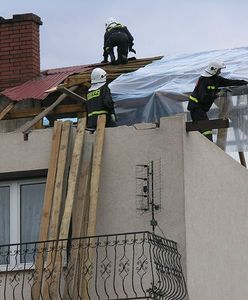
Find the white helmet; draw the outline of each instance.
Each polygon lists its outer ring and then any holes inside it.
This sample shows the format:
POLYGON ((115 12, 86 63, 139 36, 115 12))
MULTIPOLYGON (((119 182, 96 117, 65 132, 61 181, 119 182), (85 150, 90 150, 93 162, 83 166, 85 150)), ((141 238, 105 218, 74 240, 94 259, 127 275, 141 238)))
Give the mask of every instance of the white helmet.
POLYGON ((218 71, 224 68, 226 68, 225 64, 221 61, 219 60, 214 61, 210 62, 202 75, 202 76, 206 77, 210 77, 217 74, 218 71))
POLYGON ((105 71, 103 69, 99 68, 95 68, 95 70, 94 68, 91 74, 91 84, 102 83, 106 83, 106 75, 107 75, 105 71))
POLYGON ((118 22, 112 17, 111 17, 107 19, 105 25, 106 30, 110 25, 115 24, 118 22))

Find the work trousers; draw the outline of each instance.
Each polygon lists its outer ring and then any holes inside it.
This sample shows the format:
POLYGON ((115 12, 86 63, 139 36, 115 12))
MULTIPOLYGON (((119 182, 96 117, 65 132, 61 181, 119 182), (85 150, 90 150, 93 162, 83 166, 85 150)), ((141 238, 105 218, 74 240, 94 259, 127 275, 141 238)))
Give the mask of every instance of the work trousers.
MULTIPOLYGON (((190 111, 192 121, 209 120, 208 116, 206 112, 200 108, 196 108, 190 111)), ((205 130, 200 132, 211 141, 213 141, 212 136, 212 130, 205 130)))
MULTIPOLYGON (((87 128, 92 129, 96 129, 97 125, 97 121, 98 115, 94 115, 87 118, 87 128)), ((115 122, 112 121, 110 115, 108 114, 106 114, 106 127, 115 127, 117 126, 115 122)))
POLYGON ((111 63, 114 63, 123 64, 127 63, 128 51, 128 43, 129 43, 127 34, 123 32, 113 32, 110 36, 105 47, 108 48, 108 55, 109 53, 111 59, 111 63), (117 61, 115 61, 114 48, 115 47, 117 47, 117 54, 118 56, 117 61))

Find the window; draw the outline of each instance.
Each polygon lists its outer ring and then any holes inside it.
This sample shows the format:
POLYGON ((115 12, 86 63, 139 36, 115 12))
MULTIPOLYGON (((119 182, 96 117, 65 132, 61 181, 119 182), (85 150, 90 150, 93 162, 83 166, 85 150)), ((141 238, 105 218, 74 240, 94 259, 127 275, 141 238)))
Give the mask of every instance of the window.
MULTIPOLYGON (((33 242, 38 240, 40 222, 43 205, 44 194, 45 190, 45 179, 41 179, 39 180, 27 180, 4 183, 0 183, 0 204, 1 208, 0 213, 0 245, 8 244, 12 244, 33 242)), ((22 254, 20 257, 20 262, 31 262, 33 258, 32 252, 30 249, 34 246, 31 244, 26 246, 22 246, 20 250, 25 252, 25 258, 22 254)), ((0 247, 0 264, 11 263, 12 255, 7 257, 2 254, 7 252, 8 247, 0 247)), ((14 253, 14 249, 11 248, 11 253, 14 253)))

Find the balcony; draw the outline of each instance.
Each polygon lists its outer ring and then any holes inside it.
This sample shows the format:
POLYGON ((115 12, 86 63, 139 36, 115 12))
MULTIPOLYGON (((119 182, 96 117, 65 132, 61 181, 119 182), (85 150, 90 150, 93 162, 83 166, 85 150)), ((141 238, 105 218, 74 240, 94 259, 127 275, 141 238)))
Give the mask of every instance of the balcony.
POLYGON ((154 299, 159 300, 166 299, 184 299, 187 293, 186 287, 176 243, 148 232, 127 233, 63 240, 28 243, 5 245, 0 246, 0 300, 41 299, 81 299, 85 300, 144 299, 154 299))

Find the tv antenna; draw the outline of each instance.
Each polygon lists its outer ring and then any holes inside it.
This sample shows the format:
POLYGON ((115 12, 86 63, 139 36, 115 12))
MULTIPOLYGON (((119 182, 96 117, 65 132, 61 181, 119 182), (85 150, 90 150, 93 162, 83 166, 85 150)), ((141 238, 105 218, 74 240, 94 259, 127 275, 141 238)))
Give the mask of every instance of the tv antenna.
POLYGON ((158 224, 155 218, 155 212, 161 209, 161 194, 160 183, 161 179, 160 172, 160 161, 155 164, 153 160, 144 164, 140 164, 136 165, 136 190, 137 206, 137 210, 143 213, 150 212, 151 216, 150 224, 152 228, 153 233, 155 233, 155 228, 158 224))

